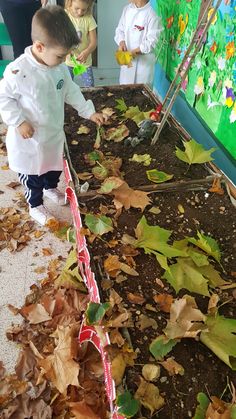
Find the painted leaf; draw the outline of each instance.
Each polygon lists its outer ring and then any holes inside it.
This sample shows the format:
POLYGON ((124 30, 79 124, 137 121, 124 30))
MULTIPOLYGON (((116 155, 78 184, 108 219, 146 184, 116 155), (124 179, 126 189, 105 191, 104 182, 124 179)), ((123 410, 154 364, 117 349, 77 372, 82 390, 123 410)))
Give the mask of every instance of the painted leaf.
POLYGON ((153 170, 146 171, 147 176, 149 180, 155 183, 162 183, 167 181, 173 178, 173 175, 168 174, 162 171, 158 171, 157 169, 153 169, 153 170))
POLYGON ((170 339, 168 338, 164 335, 160 335, 154 340, 152 342, 149 347, 149 349, 152 355, 158 360, 162 360, 173 348, 178 342, 178 340, 176 339, 170 339))
POLYGON ((183 141, 183 146, 184 144, 185 151, 180 150, 177 146, 176 149, 176 156, 181 160, 190 165, 199 163, 197 164, 208 162, 214 160, 211 155, 216 149, 217 148, 212 148, 206 151, 202 145, 197 143, 195 140, 191 139, 191 140, 187 142, 183 141))
POLYGON ((127 391, 117 397, 116 403, 118 407, 118 413, 123 416, 128 418, 132 417, 138 412, 139 408, 139 403, 138 401, 134 399, 129 391, 127 391))
POLYGON ((102 235, 108 232, 113 231, 113 226, 112 219, 108 217, 102 215, 98 216, 96 216, 92 214, 86 214, 85 217, 85 223, 91 232, 97 235, 102 235))
POLYGON ((206 324, 207 328, 201 332, 200 337, 201 342, 205 344, 214 354, 232 369, 236 371, 236 320, 234 319, 225 318, 224 316, 217 316, 215 317, 207 316, 206 320, 206 324))
POLYGON ((165 272, 163 276, 173 287, 177 294, 180 289, 184 288, 190 291, 190 292, 194 292, 202 295, 209 296, 208 283, 208 279, 199 272, 199 269, 190 258, 178 258, 177 262, 169 266, 169 270, 165 272))
POLYGON ((204 251, 210 256, 212 256, 216 261, 220 263, 221 255, 220 249, 216 240, 209 236, 202 234, 198 231, 197 233, 198 239, 192 237, 187 240, 204 251))
POLYGON ((102 304, 98 303, 90 302, 87 309, 85 314, 86 314, 87 323, 88 325, 97 324, 102 320, 106 312, 110 307, 110 304, 108 303, 104 303, 102 304))

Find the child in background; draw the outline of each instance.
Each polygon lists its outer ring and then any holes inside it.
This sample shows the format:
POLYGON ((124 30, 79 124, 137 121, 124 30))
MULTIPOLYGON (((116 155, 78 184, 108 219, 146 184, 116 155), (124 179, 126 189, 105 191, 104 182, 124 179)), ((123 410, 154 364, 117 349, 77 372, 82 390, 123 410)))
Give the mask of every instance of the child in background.
POLYGON ((121 51, 130 51, 133 57, 132 64, 130 67, 123 65, 120 71, 120 84, 146 83, 152 85, 154 74, 155 58, 154 49, 162 29, 160 21, 150 4, 149 0, 129 0, 129 5, 124 8, 115 34, 115 41, 121 51))
POLYGON ((33 45, 26 48, 25 53, 8 65, 4 73, 4 77, 0 83, 0 112, 3 120, 8 126, 6 141, 10 169, 19 173, 19 179, 26 188, 25 196, 29 205, 29 213, 40 225, 45 225, 52 216, 43 204, 43 196, 47 197, 59 205, 65 205, 65 196, 57 188, 63 165, 63 149, 65 140, 64 125, 64 107, 65 103, 69 104, 77 110, 79 115, 101 125, 104 121, 104 117, 100 114, 96 113, 93 104, 90 100, 86 101, 79 87, 72 80, 64 62, 66 57, 79 42, 77 33, 68 16, 61 6, 48 6, 38 10, 32 20, 32 35, 33 45))
MULTIPOLYGON (((80 76, 84 87, 89 87, 94 86, 94 81, 92 67, 92 53, 96 48, 97 45, 96 30, 97 25, 92 15, 93 4, 93 0, 65 0, 65 9, 67 13, 77 32, 80 42, 79 46, 74 50, 72 52, 79 63, 83 64, 87 67, 87 71, 80 76)), ((73 63, 69 55, 66 60, 66 63, 69 68, 72 77, 73 79, 73 63)))

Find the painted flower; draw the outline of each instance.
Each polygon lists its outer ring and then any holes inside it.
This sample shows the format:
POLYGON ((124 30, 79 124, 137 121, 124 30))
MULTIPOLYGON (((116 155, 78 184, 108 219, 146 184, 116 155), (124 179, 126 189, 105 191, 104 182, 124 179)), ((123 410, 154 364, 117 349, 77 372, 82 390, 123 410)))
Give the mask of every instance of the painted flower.
POLYGON ((212 71, 209 78, 208 83, 209 83, 209 87, 213 87, 216 81, 216 77, 217 77, 216 71, 212 71))
POLYGON ((235 46, 234 41, 230 42, 226 45, 226 58, 227 60, 231 58, 235 55, 235 46))
POLYGON ((204 91, 204 85, 203 78, 201 75, 199 78, 198 76, 197 82, 194 88, 194 93, 197 95, 199 95, 203 93, 204 91))
POLYGON ((232 88, 227 88, 226 86, 226 96, 225 105, 229 108, 231 108, 233 105, 235 100, 235 96, 232 88))
POLYGON ((219 57, 218 62, 217 60, 218 64, 218 69, 220 70, 224 70, 226 65, 226 59, 222 57, 219 57))
POLYGON ((174 21, 174 15, 170 16, 170 17, 166 19, 167 23, 167 27, 169 30, 172 26, 174 21))
POLYGON ((226 78, 224 82, 224 87, 229 89, 232 88, 233 84, 231 79, 227 78, 226 78))
POLYGON ((230 116, 230 123, 234 123, 236 120, 236 101, 232 109, 230 116))
POLYGON ((214 42, 210 48, 210 49, 213 53, 214 55, 216 52, 218 47, 215 41, 214 42))
POLYGON ((181 36, 184 33, 188 23, 188 15, 187 13, 185 18, 184 20, 182 13, 179 17, 178 24, 179 29, 180 33, 181 36))
MULTIPOLYGON (((213 8, 211 8, 208 13, 208 21, 210 19, 215 9, 213 8)), ((216 23, 217 19, 217 16, 216 13, 213 19, 211 24, 214 25, 216 23)))
POLYGON ((197 58, 195 62, 195 64, 198 70, 202 67, 202 62, 200 58, 197 58))

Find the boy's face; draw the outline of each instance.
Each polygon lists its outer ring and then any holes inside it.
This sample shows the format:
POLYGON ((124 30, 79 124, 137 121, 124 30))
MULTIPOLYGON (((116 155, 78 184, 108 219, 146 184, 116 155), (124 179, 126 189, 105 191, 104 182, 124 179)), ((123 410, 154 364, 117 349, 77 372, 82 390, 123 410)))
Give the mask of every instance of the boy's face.
POLYGON ((70 10, 72 14, 75 18, 78 18, 84 16, 87 12, 88 8, 88 4, 82 0, 73 0, 71 5, 70 10))
POLYGON ((48 66, 49 67, 54 67, 64 62, 66 58, 66 57, 71 51, 71 49, 67 50, 63 48, 58 46, 52 47, 47 47, 40 43, 39 44, 35 43, 33 47, 33 51, 38 61, 48 66))

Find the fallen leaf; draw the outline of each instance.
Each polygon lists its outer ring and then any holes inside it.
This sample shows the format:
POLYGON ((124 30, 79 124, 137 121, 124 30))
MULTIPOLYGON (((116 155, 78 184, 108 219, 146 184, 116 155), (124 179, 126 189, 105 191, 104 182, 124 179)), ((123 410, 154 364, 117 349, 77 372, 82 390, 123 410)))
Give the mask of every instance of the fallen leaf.
POLYGON ((169 294, 159 294, 154 296, 154 300, 158 305, 161 311, 168 313, 170 312, 171 305, 173 301, 173 297, 169 294))
POLYGON ((104 234, 113 231, 113 226, 112 219, 108 217, 101 215, 102 216, 98 216, 91 214, 86 214, 85 217, 85 223, 92 233, 102 236, 104 234))
POLYGON ((149 154, 137 155, 139 154, 134 154, 132 158, 129 159, 129 161, 139 163, 145 165, 143 166, 148 166, 150 165, 152 160, 150 155, 149 154))
POLYGON ((221 186, 221 179, 217 177, 215 179, 214 177, 213 183, 211 187, 211 188, 208 189, 209 192, 216 193, 219 195, 224 195, 224 190, 221 186))
POLYGON ((165 403, 165 402, 163 398, 160 394, 158 387, 151 383, 146 382, 145 380, 141 378, 141 382, 136 392, 134 397, 146 408, 150 411, 151 416, 162 407, 165 403))
POLYGON ((107 141, 111 141, 112 140, 115 142, 120 142, 129 135, 129 130, 125 124, 122 124, 117 127, 111 128, 106 131, 105 138, 107 141))
POLYGON ((162 171, 158 171, 157 169, 154 169, 146 171, 147 176, 149 180, 155 183, 162 183, 167 181, 173 178, 174 175, 170 174, 172 175, 166 173, 162 171))
POLYGON ((53 253, 52 249, 50 248, 42 248, 42 252, 44 256, 51 256, 53 253))
POLYGON ((127 295, 128 300, 133 304, 138 304, 142 305, 147 300, 142 296, 137 294, 129 293, 127 295))
POLYGON ((91 179, 93 176, 94 175, 89 172, 83 172, 81 173, 77 173, 78 178, 83 181, 85 181, 91 179))
POLYGON ((126 367, 126 363, 122 354, 120 352, 112 361, 111 365, 112 373, 112 377, 114 381, 116 386, 120 385, 122 383, 122 379, 123 379, 126 367))
POLYGON ((90 132, 90 128, 82 124, 78 127, 80 128, 77 130, 77 134, 81 135, 82 134, 88 134, 90 132))
POLYGON ((18 182, 10 182, 10 183, 6 185, 8 187, 14 189, 18 187, 19 186, 20 186, 22 185, 18 182))
POLYGON ((160 367, 159 365, 151 364, 145 364, 142 369, 142 374, 145 380, 148 381, 155 382, 160 376, 160 367))
POLYGON ((169 358, 168 358, 164 361, 160 362, 160 363, 168 372, 170 376, 176 375, 178 374, 182 376, 183 374, 184 376, 184 368, 171 357, 169 358))
POLYGON ((146 329, 147 328, 152 327, 155 331, 157 328, 157 323, 154 319, 147 316, 143 314, 141 314, 139 318, 139 320, 136 324, 137 327, 142 331, 146 329))

